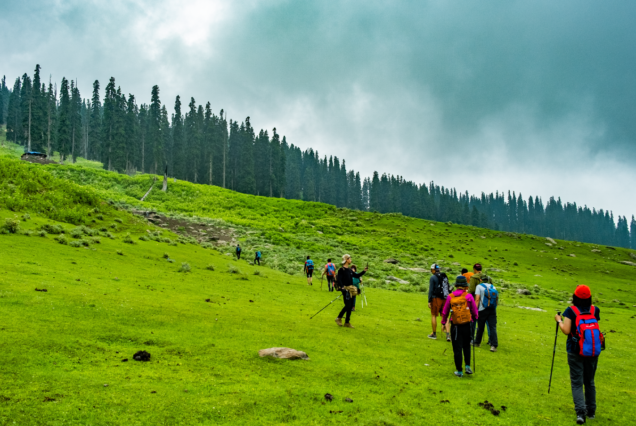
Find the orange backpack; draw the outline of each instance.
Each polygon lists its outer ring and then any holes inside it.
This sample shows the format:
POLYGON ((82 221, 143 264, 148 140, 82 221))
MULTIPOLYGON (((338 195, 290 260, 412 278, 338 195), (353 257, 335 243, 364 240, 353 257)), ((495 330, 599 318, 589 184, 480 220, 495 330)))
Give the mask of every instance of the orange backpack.
POLYGON ((455 325, 459 325, 469 323, 471 320, 471 313, 468 306, 466 298, 467 292, 465 291, 459 296, 451 295, 452 323, 455 325))

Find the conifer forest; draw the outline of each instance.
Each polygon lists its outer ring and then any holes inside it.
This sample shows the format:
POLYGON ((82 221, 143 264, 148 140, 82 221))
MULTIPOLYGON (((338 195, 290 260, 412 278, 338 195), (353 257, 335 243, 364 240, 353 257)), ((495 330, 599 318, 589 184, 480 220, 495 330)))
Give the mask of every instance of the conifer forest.
POLYGON ((169 177, 201 184, 214 185, 247 194, 320 202, 351 209, 403 214, 412 217, 484 227, 502 231, 531 234, 636 249, 636 221, 623 216, 616 219, 611 211, 582 206, 553 197, 546 201, 536 196, 525 197, 512 191, 475 194, 462 193, 433 183, 420 184, 389 174, 376 172, 370 177, 361 177, 360 173, 347 168, 345 159, 315 151, 311 148, 302 149, 279 134, 276 128, 256 131, 247 116, 242 122, 230 119, 222 109, 215 113, 210 103, 198 104, 194 97, 174 100, 172 115, 161 99, 159 86, 152 86, 150 104, 139 104, 133 94, 125 94, 111 77, 103 91, 100 82, 95 80, 91 97, 82 97, 76 83, 63 77, 60 84, 42 81, 41 68, 37 64, 32 76, 26 73, 9 86, 3 76, 0 86, 0 124, 6 125, 6 139, 23 146, 25 150, 59 155, 60 161, 66 164, 75 162, 78 157, 100 162, 105 169, 129 174, 140 173, 163 174, 166 169, 169 177))

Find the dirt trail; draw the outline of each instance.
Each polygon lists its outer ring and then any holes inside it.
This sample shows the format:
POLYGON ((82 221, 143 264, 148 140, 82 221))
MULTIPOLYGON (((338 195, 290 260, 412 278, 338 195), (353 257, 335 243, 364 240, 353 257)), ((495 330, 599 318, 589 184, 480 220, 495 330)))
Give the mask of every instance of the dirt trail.
POLYGON ((237 240, 233 229, 214 226, 208 224, 204 222, 199 222, 192 220, 168 217, 155 212, 139 211, 133 211, 133 213, 146 218, 150 222, 160 227, 171 231, 177 234, 194 238, 200 243, 205 242, 220 245, 235 244, 237 240))

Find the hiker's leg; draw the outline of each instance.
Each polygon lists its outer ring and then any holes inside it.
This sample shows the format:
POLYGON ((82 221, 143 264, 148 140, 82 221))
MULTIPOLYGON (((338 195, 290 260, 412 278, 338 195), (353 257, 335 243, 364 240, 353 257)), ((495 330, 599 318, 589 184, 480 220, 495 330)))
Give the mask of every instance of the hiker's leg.
POLYGON ((345 302, 347 311, 346 312, 346 316, 345 323, 350 323, 350 321, 353 305, 353 299, 349 299, 351 300, 345 302))
POLYGON ((461 328, 460 332, 462 336, 462 347, 465 365, 471 365, 471 344, 470 346, 471 339, 470 328, 469 324, 466 324, 459 327, 461 328))
POLYGON ((583 390, 584 376, 584 363, 582 358, 577 354, 567 353, 570 372, 570 376, 572 393, 576 414, 586 413, 585 399, 583 390))
POLYGON ((432 315, 431 319, 432 333, 436 335, 437 323, 436 315, 432 315))
POLYGON ((496 308, 492 308, 492 313, 491 311, 487 318, 487 323, 489 326, 489 339, 491 346, 498 347, 497 323, 496 308))
POLYGON ((458 332, 458 327, 452 325, 451 330, 451 341, 453 349, 454 360, 456 371, 463 371, 462 360, 462 356, 461 337, 458 332))
POLYGON ((354 296, 353 299, 352 305, 354 309, 356 305, 356 297, 358 296, 354 296))
POLYGON ((595 381, 594 379, 598 361, 598 357, 592 357, 584 360, 584 374, 583 381, 584 379, 585 402, 587 411, 591 413, 595 413, 596 409, 596 398, 595 381))
POLYGON ((340 312, 338 316, 340 319, 344 317, 347 312, 347 307, 346 302, 345 300, 345 305, 340 312))
POLYGON ((487 318, 484 312, 486 310, 481 310, 483 311, 479 312, 479 316, 477 321, 478 323, 476 337, 473 343, 477 345, 481 344, 482 339, 487 318))

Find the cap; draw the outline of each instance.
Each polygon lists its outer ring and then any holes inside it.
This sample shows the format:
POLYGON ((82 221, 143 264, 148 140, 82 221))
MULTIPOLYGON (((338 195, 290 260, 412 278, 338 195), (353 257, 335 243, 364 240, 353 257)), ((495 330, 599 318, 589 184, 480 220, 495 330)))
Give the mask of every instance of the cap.
POLYGON ((461 275, 460 275, 456 277, 455 286, 458 287, 468 287, 468 284, 465 276, 461 275))
POLYGON ((574 293, 575 296, 581 299, 588 299, 591 297, 591 293, 590 288, 586 285, 578 285, 574 293))
POLYGON ((483 274, 480 277, 482 282, 490 283, 491 282, 491 278, 487 275, 483 274))
POLYGON ((482 270, 482 268, 481 264, 477 263, 473 266, 474 271, 475 270, 480 271, 482 270))
POLYGON ((342 257, 342 263, 343 265, 346 261, 346 260, 351 258, 352 257, 348 254, 344 254, 342 257))
POLYGON ((434 264, 431 265, 430 269, 433 270, 440 270, 440 266, 439 265, 434 263, 434 264))

